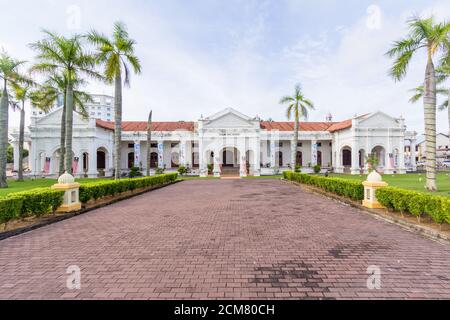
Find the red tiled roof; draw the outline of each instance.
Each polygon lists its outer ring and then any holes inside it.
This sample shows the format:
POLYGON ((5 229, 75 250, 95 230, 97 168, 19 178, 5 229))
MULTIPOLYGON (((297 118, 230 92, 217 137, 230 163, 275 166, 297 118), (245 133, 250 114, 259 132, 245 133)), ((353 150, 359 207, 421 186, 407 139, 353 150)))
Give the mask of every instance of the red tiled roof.
POLYGON ((328 127, 328 131, 332 133, 335 132, 346 129, 351 128, 353 124, 352 120, 346 120, 348 121, 339 122, 341 123, 336 123, 329 128, 328 127))
MULTIPOLYGON (((153 122, 152 127, 152 131, 162 131, 166 132, 173 131, 194 131, 194 122, 185 122, 181 121, 179 122, 153 122)), ((141 131, 147 131, 147 127, 148 123, 146 122, 140 122, 122 121, 122 130, 126 132, 141 131)), ((101 120, 96 120, 96 125, 98 127, 110 130, 114 130, 114 122, 109 122, 101 120)))
MULTIPOLYGON (((273 130, 284 131, 294 131, 294 126, 295 128, 294 122, 261 122, 261 129, 271 131, 273 130)), ((329 128, 335 124, 331 122, 300 122, 300 131, 328 131, 329 128)))

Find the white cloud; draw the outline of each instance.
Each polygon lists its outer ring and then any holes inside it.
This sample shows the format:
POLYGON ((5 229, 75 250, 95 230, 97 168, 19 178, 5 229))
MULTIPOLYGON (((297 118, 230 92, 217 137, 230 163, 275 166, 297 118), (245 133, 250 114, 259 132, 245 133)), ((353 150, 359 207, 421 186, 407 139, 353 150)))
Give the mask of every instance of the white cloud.
POLYGON ((368 29, 373 30, 380 30, 382 26, 382 12, 380 7, 376 5, 372 5, 367 8, 367 12, 366 25, 368 29))

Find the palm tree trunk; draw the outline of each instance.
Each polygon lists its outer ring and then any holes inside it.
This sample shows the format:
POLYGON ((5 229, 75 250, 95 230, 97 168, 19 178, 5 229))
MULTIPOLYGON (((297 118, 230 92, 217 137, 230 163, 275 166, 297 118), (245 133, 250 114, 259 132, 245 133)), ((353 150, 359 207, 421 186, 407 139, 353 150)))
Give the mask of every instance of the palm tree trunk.
POLYGON ((20 111, 20 119, 19 140, 19 160, 18 177, 18 181, 22 181, 24 180, 23 175, 23 162, 24 144, 24 140, 25 120, 25 101, 22 101, 22 107, 20 111))
POLYGON ((66 112, 65 133, 65 169, 68 173, 72 173, 72 167, 73 157, 72 144, 73 122, 73 86, 70 82, 67 87, 67 94, 66 98, 67 100, 66 112))
POLYGON ((7 163, 7 158, 8 136, 8 110, 9 104, 7 88, 7 82, 8 81, 4 80, 4 85, 3 92, 1 100, 0 109, 0 188, 8 188, 6 171, 7 163))
POLYGON ((426 149, 427 166, 426 164, 427 178, 427 182, 426 186, 429 191, 437 191, 436 176, 436 85, 435 70, 433 62, 430 55, 426 69, 425 84, 424 103, 425 125, 426 149))
POLYGON ((64 93, 63 110, 61 120, 61 126, 60 147, 60 151, 59 172, 59 176, 63 175, 65 170, 64 171, 65 165, 65 144, 66 124, 66 111, 67 107, 66 104, 66 100, 67 92, 64 93))
MULTIPOLYGON (((295 120, 294 131, 294 140, 292 145, 291 146, 291 169, 294 170, 297 164, 297 151, 299 136, 299 118, 296 114, 295 120)), ((298 114, 298 112, 295 113, 298 114)))
POLYGON ((122 123, 122 79, 120 71, 119 71, 115 79, 115 120, 114 143, 115 177, 116 180, 120 179, 121 175, 121 159, 120 155, 121 147, 122 123))
POLYGON ((148 123, 147 140, 147 176, 150 176, 151 158, 151 142, 152 136, 151 138, 152 128, 152 110, 149 115, 148 123))
POLYGON ((449 90, 448 97, 447 108, 448 114, 449 130, 449 141, 450 139, 450 88, 449 90))

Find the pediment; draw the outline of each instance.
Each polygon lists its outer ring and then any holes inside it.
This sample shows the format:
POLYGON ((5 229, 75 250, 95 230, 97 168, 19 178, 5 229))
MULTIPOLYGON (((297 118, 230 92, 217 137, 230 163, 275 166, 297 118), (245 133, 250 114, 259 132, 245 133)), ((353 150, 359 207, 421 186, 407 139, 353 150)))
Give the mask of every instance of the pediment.
POLYGON ((398 120, 382 112, 377 112, 367 116, 367 117, 361 120, 360 121, 358 126, 360 127, 364 127, 373 128, 373 127, 380 128, 390 128, 399 126, 398 120))
POLYGON ((209 128, 254 128, 254 119, 251 118, 233 109, 229 108, 221 112, 209 117, 205 119, 204 127, 209 128))
MULTIPOLYGON (((55 110, 44 116, 36 121, 36 125, 40 127, 51 126, 60 125, 61 123, 62 112, 63 112, 62 108, 59 108, 55 110)), ((88 121, 83 119, 78 113, 74 112, 73 115, 73 122, 74 126, 84 125, 88 124, 88 121)))

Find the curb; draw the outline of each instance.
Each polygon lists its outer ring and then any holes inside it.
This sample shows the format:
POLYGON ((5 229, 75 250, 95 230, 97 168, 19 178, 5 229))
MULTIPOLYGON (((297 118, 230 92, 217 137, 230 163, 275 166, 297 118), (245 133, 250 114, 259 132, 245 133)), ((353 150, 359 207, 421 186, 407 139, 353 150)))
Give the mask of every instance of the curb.
POLYGON ((46 221, 40 222, 36 224, 14 230, 4 232, 0 232, 0 241, 23 234, 63 221, 73 218, 110 205, 126 200, 160 189, 164 188, 177 183, 183 182, 183 180, 176 180, 176 181, 153 188, 128 195, 123 197, 119 197, 110 201, 110 202, 97 205, 93 205, 92 207, 86 208, 79 211, 59 216, 51 217, 46 221))
POLYGON ((385 222, 396 225, 407 231, 444 245, 450 246, 450 236, 428 227, 416 224, 383 214, 383 213, 376 210, 367 208, 352 200, 328 193, 318 188, 283 179, 281 180, 285 182, 299 187, 304 191, 320 195, 349 206, 359 209, 365 214, 385 222))

